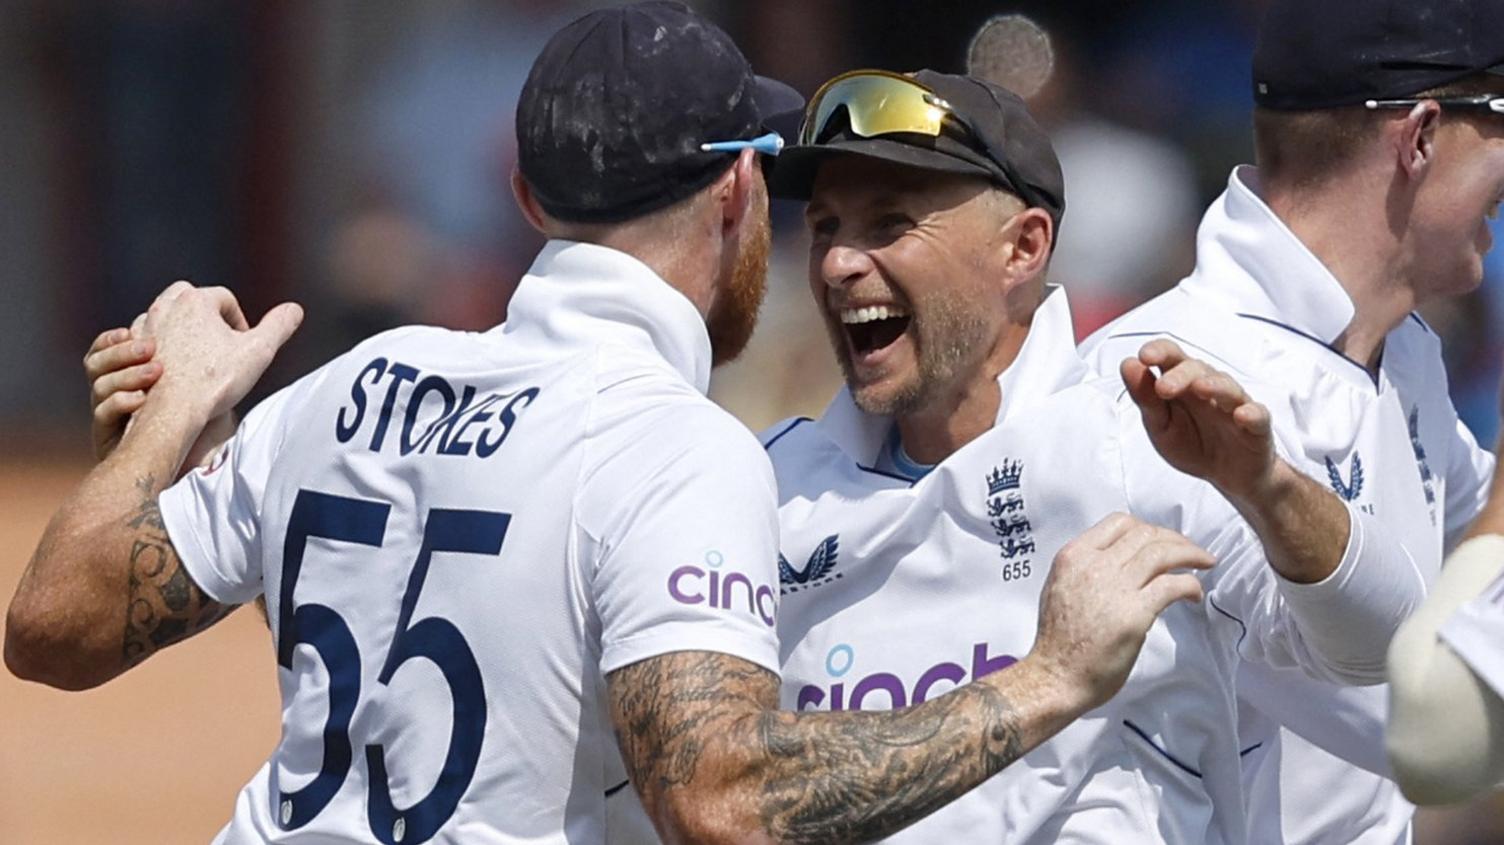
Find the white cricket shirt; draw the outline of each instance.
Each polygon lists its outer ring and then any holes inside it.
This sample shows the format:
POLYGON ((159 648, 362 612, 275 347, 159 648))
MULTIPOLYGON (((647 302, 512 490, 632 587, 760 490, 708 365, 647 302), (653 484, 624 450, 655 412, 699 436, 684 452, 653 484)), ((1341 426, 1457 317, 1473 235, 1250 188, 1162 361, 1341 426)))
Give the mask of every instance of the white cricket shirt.
POLYGON ((1458 608, 1443 624, 1439 630, 1440 638, 1498 695, 1504 698, 1504 575, 1497 579, 1480 595, 1458 608))
POLYGON ((1383 581, 1404 563, 1366 544, 1368 525, 1354 519, 1352 541, 1339 571, 1321 584, 1298 586, 1277 579, 1247 527, 1209 486, 1167 467, 1146 438, 1137 410, 1114 379, 1081 384, 1085 366, 1077 355, 1064 291, 1053 289, 1037 313, 1018 357, 1001 376, 1002 404, 996 426, 914 481, 878 467, 892 420, 864 414, 843 390, 819 421, 787 421, 764 436, 779 484, 783 603, 779 623, 784 676, 783 705, 801 710, 886 709, 927 700, 1022 658, 1034 644, 1041 586, 1060 547, 1115 510, 1185 532, 1220 558, 1219 567, 1204 577, 1210 600, 1200 605, 1177 604, 1155 626, 1123 692, 972 792, 891 838, 892 842, 1103 843, 1183 843, 1189 845, 1244 842, 1234 679, 1240 655, 1338 678, 1374 681, 1382 678, 1384 653, 1372 643, 1372 627, 1320 632, 1321 649, 1299 622, 1365 602, 1391 631, 1420 597, 1383 581))
MULTIPOLYGON (((1257 170, 1245 166, 1233 172, 1227 190, 1207 212, 1198 234, 1196 270, 1176 287, 1102 329, 1082 345, 1088 360, 1101 374, 1116 373, 1118 364, 1154 337, 1167 337, 1239 380, 1272 411, 1276 430, 1294 465, 1376 520, 1408 551, 1426 585, 1436 578, 1442 559, 1484 503, 1494 461, 1459 420, 1449 398, 1439 338, 1417 317, 1408 318, 1386 338, 1378 377, 1331 347, 1353 318, 1354 304, 1332 274, 1258 197, 1257 170)), ((1313 845, 1336 842, 1384 845, 1407 841, 1412 808, 1389 778, 1383 738, 1388 692, 1382 687, 1351 689, 1315 681, 1297 673, 1249 665, 1239 683, 1249 794, 1250 842, 1313 845)))
POLYGON ((777 671, 774 485, 765 452, 740 423, 704 398, 712 356, 703 320, 690 302, 631 256, 598 246, 555 241, 545 247, 512 299, 507 323, 481 335, 414 326, 374 337, 259 405, 246 418, 217 469, 194 472, 161 496, 170 536, 196 582, 214 599, 237 604, 265 594, 278 656, 283 713, 281 739, 269 761, 243 790, 219 842, 552 843, 603 841, 606 794, 629 789, 609 720, 604 675, 644 658, 687 649, 724 652, 777 671))

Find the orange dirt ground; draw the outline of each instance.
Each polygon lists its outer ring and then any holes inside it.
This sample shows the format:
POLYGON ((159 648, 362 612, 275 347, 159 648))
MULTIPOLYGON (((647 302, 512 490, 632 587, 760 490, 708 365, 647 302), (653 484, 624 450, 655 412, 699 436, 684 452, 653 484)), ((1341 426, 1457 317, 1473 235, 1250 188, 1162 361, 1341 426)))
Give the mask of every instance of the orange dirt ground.
MULTIPOLYGON (((270 637, 254 610, 242 609, 204 635, 165 651, 114 682, 86 693, 66 693, 22 682, 0 671, 0 843, 7 845, 168 845, 208 842, 230 816, 236 794, 273 748, 278 732, 279 702, 270 637)), ((0 460, 0 601, 7 603, 48 517, 89 466, 82 461, 20 456, 13 451, 0 460)), ((1481 803, 1467 810, 1424 814, 1415 839, 1418 845, 1451 845, 1504 841, 1500 815, 1481 803)))
MULTIPOLYGON (((114 682, 84 693, 62 693, 0 673, 0 842, 12 845, 134 845, 134 843, 207 843, 230 816, 236 794, 269 754, 278 734, 280 707, 269 635, 253 608, 240 610, 202 636, 165 651, 114 682)), ((48 518, 88 465, 6 459, 0 466, 0 596, 6 604, 48 518)))

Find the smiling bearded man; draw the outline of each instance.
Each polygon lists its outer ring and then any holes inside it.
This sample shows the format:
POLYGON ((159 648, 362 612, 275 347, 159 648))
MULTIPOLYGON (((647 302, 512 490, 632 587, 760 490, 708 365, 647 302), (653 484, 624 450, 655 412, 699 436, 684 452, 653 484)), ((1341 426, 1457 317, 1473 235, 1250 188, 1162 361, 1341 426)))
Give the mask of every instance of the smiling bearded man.
POLYGON ((810 284, 848 383, 819 420, 786 421, 765 435, 779 489, 782 702, 799 710, 888 710, 931 700, 999 670, 1004 678, 1041 630, 1034 607, 1055 555, 1096 520, 1120 511, 1182 533, 1220 558, 1216 571, 1199 574, 1208 602, 1172 607, 1154 626, 1121 694, 965 797, 892 837, 892 841, 1243 843, 1245 838, 1233 684, 1238 664, 1256 660, 1344 684, 1381 681, 1385 642, 1418 598, 1419 588, 1379 526, 1277 457, 1265 410, 1230 379, 1163 342, 1142 350, 1117 379, 1092 381, 1076 352, 1065 292, 1044 282, 1064 203, 1061 173, 1051 145, 1016 95, 971 77, 858 71, 832 80, 812 98, 798 145, 785 149, 769 182, 775 196, 809 200, 810 284))

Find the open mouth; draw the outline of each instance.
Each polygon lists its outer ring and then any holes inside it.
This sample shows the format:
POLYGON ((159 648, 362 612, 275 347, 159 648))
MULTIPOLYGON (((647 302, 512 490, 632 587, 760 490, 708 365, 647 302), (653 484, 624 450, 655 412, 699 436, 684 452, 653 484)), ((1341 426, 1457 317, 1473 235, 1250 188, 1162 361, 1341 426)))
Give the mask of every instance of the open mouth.
POLYGON ((908 328, 911 320, 910 312, 892 305, 841 309, 838 314, 854 353, 861 355, 866 355, 886 348, 898 340, 908 328))

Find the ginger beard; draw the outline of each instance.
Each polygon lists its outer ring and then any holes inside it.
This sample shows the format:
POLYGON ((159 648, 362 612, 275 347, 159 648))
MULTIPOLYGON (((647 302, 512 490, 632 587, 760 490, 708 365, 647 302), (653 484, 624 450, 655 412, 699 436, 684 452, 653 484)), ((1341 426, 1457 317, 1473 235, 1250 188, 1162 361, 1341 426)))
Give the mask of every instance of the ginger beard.
POLYGON ((738 244, 738 251, 729 282, 721 290, 707 317, 707 328, 712 350, 712 365, 717 367, 735 360, 745 348, 753 333, 766 290, 767 271, 771 244, 771 230, 767 209, 766 193, 759 190, 760 200, 750 214, 738 244))
POLYGON ((853 365, 850 331, 828 307, 821 308, 830 340, 855 404, 866 413, 883 416, 902 416, 916 412, 938 399, 947 389, 961 381, 969 368, 978 364, 996 340, 994 327, 982 316, 982 304, 956 295, 956 291, 927 291, 924 295, 909 297, 911 314, 899 337, 907 337, 914 349, 917 366, 896 375, 871 382, 861 382, 853 365))

